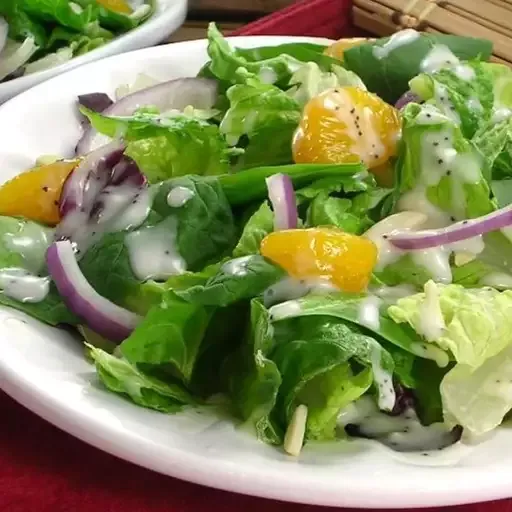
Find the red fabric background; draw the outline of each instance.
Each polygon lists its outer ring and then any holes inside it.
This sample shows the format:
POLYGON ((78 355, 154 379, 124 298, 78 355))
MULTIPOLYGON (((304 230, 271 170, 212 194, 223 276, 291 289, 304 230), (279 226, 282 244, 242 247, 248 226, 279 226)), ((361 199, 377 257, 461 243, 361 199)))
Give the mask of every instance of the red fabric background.
MULTIPOLYGON (((335 510, 268 501, 205 488, 156 474, 117 459, 85 444, 60 431, 23 408, 0 391, 0 512, 225 512, 261 512, 317 512, 335 510)), ((354 33, 349 24, 349 0, 303 0, 285 10, 243 28, 236 34, 304 35, 336 38, 354 33)), ((512 512, 512 500, 450 509, 450 512, 512 512)))

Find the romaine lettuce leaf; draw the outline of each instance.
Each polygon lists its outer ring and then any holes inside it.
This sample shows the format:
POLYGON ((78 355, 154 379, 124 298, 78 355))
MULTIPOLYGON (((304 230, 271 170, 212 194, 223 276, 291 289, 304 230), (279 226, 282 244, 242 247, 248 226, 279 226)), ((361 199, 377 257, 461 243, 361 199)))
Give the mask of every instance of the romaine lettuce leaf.
POLYGON ((314 62, 307 62, 300 67, 292 76, 289 83, 291 88, 286 92, 301 105, 305 105, 310 99, 331 88, 347 86, 354 86, 366 90, 366 86, 356 74, 338 65, 333 65, 330 71, 324 71, 314 62))
POLYGON ((512 346, 509 345, 502 351, 484 361, 482 365, 475 368, 465 364, 457 364, 444 378, 441 385, 441 392, 445 421, 451 425, 460 425, 469 433, 475 436, 483 435, 491 431, 501 423, 506 415, 512 408, 512 400, 510 392, 510 378, 512 367, 512 346))
POLYGON ((494 181, 512 177, 512 118, 510 118, 495 124, 484 124, 480 130, 474 135, 473 142, 487 161, 492 170, 491 177, 494 181))
POLYGON ((88 345, 90 356, 95 363, 98 375, 101 381, 109 390, 129 398, 138 405, 167 413, 180 411, 184 405, 196 404, 197 400, 179 385, 144 373, 134 365, 130 364, 127 360, 113 356, 98 348, 88 345))
POLYGON ((258 300, 252 300, 251 305, 251 318, 249 331, 246 335, 245 341, 239 346, 238 350, 228 357, 223 367, 228 392, 233 402, 238 416, 248 423, 254 425, 258 438, 265 442, 272 444, 281 444, 283 432, 271 418, 271 413, 275 405, 279 388, 281 384, 281 376, 276 364, 268 357, 274 347, 273 332, 268 313, 264 306, 258 300))
POLYGON ((108 117, 82 107, 81 111, 88 118, 95 129, 110 137, 124 137, 128 142, 125 154, 135 160, 150 182, 155 183, 172 177, 190 174, 200 175, 216 175, 228 172, 231 151, 219 131, 218 127, 199 118, 180 114, 165 116, 143 112, 130 117, 108 117))
POLYGON ((237 162, 237 167, 241 169, 258 166, 286 164, 292 162, 291 143, 293 134, 298 125, 301 115, 300 105, 291 97, 274 85, 265 84, 256 78, 248 75, 243 83, 235 84, 227 90, 227 97, 229 101, 229 107, 220 125, 220 130, 225 136, 230 145, 235 146, 243 136, 248 139, 244 152, 237 162))
POLYGON ((491 288, 468 289, 458 285, 441 285, 430 281, 425 287, 425 292, 399 299, 397 303, 389 307, 388 313, 393 320, 399 324, 407 323, 421 336, 453 356, 456 362, 472 368, 478 367, 512 343, 512 291, 500 292, 491 288))
POLYGON ((31 37, 39 48, 44 48, 47 43, 47 35, 44 26, 33 19, 25 12, 21 8, 20 3, 16 0, 3 0, 0 4, 0 14, 5 18, 9 25, 9 38, 21 41, 31 37))
POLYGON ((254 56, 254 53, 244 55, 231 48, 228 42, 224 38, 213 22, 209 24, 208 31, 208 54, 211 60, 208 66, 210 72, 219 79, 231 83, 243 82, 243 78, 238 73, 241 67, 265 82, 271 84, 276 84, 287 85, 293 72, 300 66, 301 62, 297 59, 286 53, 280 53, 272 57, 257 61, 249 60, 246 56, 254 56))

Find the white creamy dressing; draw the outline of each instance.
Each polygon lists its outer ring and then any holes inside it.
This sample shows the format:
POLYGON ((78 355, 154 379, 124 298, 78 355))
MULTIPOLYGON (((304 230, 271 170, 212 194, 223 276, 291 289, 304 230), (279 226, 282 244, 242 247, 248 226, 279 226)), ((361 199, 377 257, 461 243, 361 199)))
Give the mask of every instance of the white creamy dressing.
POLYGON ((272 68, 263 66, 260 70, 258 74, 259 79, 264 83, 267 84, 273 84, 277 82, 278 78, 277 74, 276 73, 272 68))
POLYGON ((446 328, 446 326, 441 309, 439 293, 438 287, 431 280, 424 285, 425 297, 420 306, 419 311, 419 317, 418 334, 422 335, 428 342, 433 342, 439 339, 443 334, 446 328))
POLYGON ((492 123, 497 124, 508 119, 512 116, 512 110, 508 108, 504 107, 494 106, 492 115, 491 120, 492 123))
POLYGON ((53 230, 41 227, 32 223, 24 223, 22 229, 17 233, 5 233, 3 236, 3 241, 7 249, 12 252, 17 253, 22 257, 24 263, 23 267, 35 274, 42 270, 45 264, 45 257, 46 251, 53 240, 53 230))
POLYGON ((396 395, 393 383, 392 374, 382 367, 382 347, 376 342, 372 349, 372 354, 371 358, 373 378, 378 391, 378 405, 381 410, 391 411, 394 408, 396 400, 396 395))
POLYGON ((230 260, 222 265, 221 270, 226 274, 241 277, 245 277, 248 273, 247 266, 253 257, 252 255, 248 255, 230 260))
POLYGON ((360 324, 365 326, 373 330, 378 331, 380 328, 380 307, 383 301, 378 297, 374 295, 369 295, 364 299, 362 300, 359 306, 358 316, 358 320, 360 324))
POLYGON ((457 435, 448 429, 446 425, 438 423, 427 426, 421 424, 414 410, 408 409, 402 415, 396 416, 387 415, 379 410, 371 397, 365 396, 350 404, 341 412, 338 418, 338 424, 342 427, 349 425, 355 425, 360 436, 376 440, 397 451, 404 452, 427 452, 440 450, 449 446, 458 441, 457 435))
POLYGON ((462 64, 446 45, 437 44, 430 50, 421 63, 420 68, 422 72, 432 74, 442 69, 449 69, 455 73, 457 77, 462 80, 469 81, 475 78, 475 72, 473 68, 466 64, 462 64))
POLYGON ((49 293, 50 281, 49 277, 38 277, 25 270, 17 268, 6 268, 0 270, 0 288, 6 296, 14 300, 24 303, 37 303, 43 301, 49 293))
POLYGON ((378 297, 387 305, 396 303, 399 299, 415 294, 417 291, 414 286, 406 284, 400 284, 402 285, 390 286, 371 287, 368 292, 378 297))
POLYGON ((380 46, 375 46, 373 49, 373 53, 374 57, 380 60, 387 57, 390 53, 398 48, 405 46, 415 41, 420 37, 420 33, 413 29, 406 29, 393 34, 384 45, 380 46))
POLYGON ((418 356, 435 361, 438 366, 442 368, 446 367, 449 363, 449 357, 447 353, 433 344, 417 342, 418 343, 412 343, 409 348, 411 352, 418 356))
POLYGON ((481 279, 479 284, 482 286, 489 286, 498 289, 512 289, 512 275, 498 272, 488 274, 481 279))
POLYGON ((269 314, 272 321, 277 321, 298 316, 301 311, 301 307, 300 303, 296 300, 291 300, 286 302, 272 306, 269 310, 269 314))
POLYGON ((167 202, 170 207, 176 208, 180 208, 190 200, 195 195, 194 191, 186 187, 178 186, 171 189, 168 194, 167 198, 167 202))
POLYGON ((128 234, 124 240, 128 250, 131 266, 136 277, 141 280, 153 279, 158 280, 164 280, 173 275, 185 273, 186 269, 186 263, 180 255, 177 248, 177 231, 178 225, 176 217, 170 216, 155 226, 142 228, 128 234))
POLYGON ((263 295, 263 300, 266 307, 270 307, 281 302, 298 299, 311 293, 317 295, 323 295, 338 291, 338 288, 332 284, 328 279, 299 279, 287 277, 266 289, 263 295))
POLYGON ((477 96, 473 96, 468 99, 467 104, 468 108, 475 112, 476 113, 480 113, 483 111, 483 107, 480 101, 477 96))
POLYGON ((445 86, 435 81, 434 90, 434 95, 437 104, 446 116, 457 125, 461 124, 460 116, 456 110, 453 103, 450 99, 447 90, 445 86))
POLYGON ((449 214, 445 212, 429 201, 426 194, 426 186, 421 184, 403 194, 398 201, 397 206, 398 211, 413 211, 421 213, 426 216, 426 220, 421 226, 422 229, 435 229, 447 226, 451 224, 451 220, 449 214))

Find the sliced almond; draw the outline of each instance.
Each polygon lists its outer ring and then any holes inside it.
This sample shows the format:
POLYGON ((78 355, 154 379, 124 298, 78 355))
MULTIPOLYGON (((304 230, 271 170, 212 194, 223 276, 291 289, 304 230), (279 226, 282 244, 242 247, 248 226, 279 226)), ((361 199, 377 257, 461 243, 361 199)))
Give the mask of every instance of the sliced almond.
POLYGON ((308 409, 306 405, 299 405, 295 410, 287 429, 284 440, 284 450, 290 455, 295 456, 299 456, 303 445, 306 428, 308 409))

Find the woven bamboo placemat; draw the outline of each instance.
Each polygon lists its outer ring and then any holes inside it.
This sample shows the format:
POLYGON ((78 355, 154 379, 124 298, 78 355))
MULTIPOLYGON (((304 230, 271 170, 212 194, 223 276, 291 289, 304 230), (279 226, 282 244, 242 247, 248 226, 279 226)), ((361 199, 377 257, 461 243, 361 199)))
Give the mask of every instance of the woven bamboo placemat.
POLYGON ((432 33, 442 33, 478 37, 490 40, 494 43, 494 60, 512 65, 512 0, 354 0, 353 15, 353 22, 355 26, 380 36, 386 36, 404 28, 413 28, 432 33))

